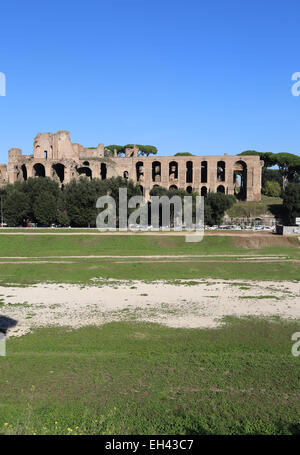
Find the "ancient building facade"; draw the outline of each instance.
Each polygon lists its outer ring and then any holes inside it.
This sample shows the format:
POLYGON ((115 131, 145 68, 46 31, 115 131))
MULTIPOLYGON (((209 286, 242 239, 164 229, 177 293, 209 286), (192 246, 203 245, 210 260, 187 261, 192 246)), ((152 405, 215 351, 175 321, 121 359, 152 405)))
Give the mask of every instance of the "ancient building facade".
POLYGON ((90 179, 94 178, 105 179, 112 177, 120 176, 127 179, 131 179, 139 185, 144 195, 148 199, 150 190, 156 185, 168 188, 182 188, 188 192, 197 191, 200 195, 205 195, 210 192, 221 192, 232 195, 239 194, 242 199, 250 201, 259 201, 261 197, 261 170, 263 163, 258 156, 229 156, 225 154, 221 156, 140 156, 137 147, 128 148, 122 154, 106 149, 103 144, 99 144, 97 148, 85 148, 79 144, 71 142, 69 131, 59 131, 55 134, 47 133, 38 134, 34 140, 32 155, 23 155, 21 150, 17 148, 10 149, 8 153, 8 166, 0 164, 0 186, 26 180, 31 177, 42 177, 46 176, 58 181, 62 186, 74 179, 84 176, 90 179))

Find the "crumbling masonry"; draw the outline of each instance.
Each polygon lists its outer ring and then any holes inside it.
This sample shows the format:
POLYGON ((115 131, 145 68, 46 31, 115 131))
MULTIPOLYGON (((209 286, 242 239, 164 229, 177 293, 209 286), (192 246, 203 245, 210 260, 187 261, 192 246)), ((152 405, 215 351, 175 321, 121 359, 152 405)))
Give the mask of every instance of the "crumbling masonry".
POLYGON ((261 197, 261 170, 263 163, 258 156, 229 156, 225 154, 221 156, 175 156, 171 157, 163 156, 144 156, 140 155, 137 147, 125 149, 124 153, 120 153, 106 149, 103 144, 99 144, 97 148, 85 148, 79 144, 71 142, 69 132, 65 131, 59 131, 55 134, 47 133, 38 134, 34 140, 33 155, 23 155, 21 150, 17 148, 10 149, 8 153, 8 166, 0 163, 0 185, 4 186, 8 183, 26 180, 31 177, 42 177, 46 176, 58 181, 61 186, 81 176, 104 179, 119 176, 127 179, 131 179, 139 185, 145 197, 149 198, 149 191, 157 185, 169 188, 182 188, 189 192, 196 191, 205 196, 208 192, 221 192, 232 195, 239 194, 240 198, 249 201, 259 201, 261 197))

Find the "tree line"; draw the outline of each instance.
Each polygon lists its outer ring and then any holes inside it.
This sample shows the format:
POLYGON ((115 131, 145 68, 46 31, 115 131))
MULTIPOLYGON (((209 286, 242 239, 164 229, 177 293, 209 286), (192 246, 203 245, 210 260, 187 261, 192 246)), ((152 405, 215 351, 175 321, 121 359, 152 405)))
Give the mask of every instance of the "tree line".
POLYGON ((252 150, 241 152, 239 155, 258 155, 264 162, 262 170, 262 193, 268 196, 283 196, 283 193, 289 183, 300 183, 300 157, 297 155, 289 153, 282 153, 260 152, 252 150))
MULTIPOLYGON (((119 187, 127 188, 128 199, 133 196, 142 195, 140 186, 130 180, 119 177, 104 180, 96 179, 90 180, 85 177, 81 177, 77 180, 73 180, 61 189, 58 183, 47 177, 31 178, 23 182, 17 182, 8 185, 0 190, 4 222, 9 226, 27 226, 29 222, 44 226, 56 225, 78 227, 94 227, 99 210, 95 207, 97 199, 101 196, 109 195, 113 197, 116 203, 118 216, 119 187)), ((205 199, 205 225, 216 225, 221 224, 224 214, 236 201, 235 197, 226 195, 222 193, 209 193, 205 199)), ((151 189, 150 196, 166 196, 170 198, 176 194, 182 199, 186 196, 193 196, 193 215, 195 215, 195 201, 198 193, 189 194, 184 189, 168 189, 158 186, 151 189)), ((149 212, 149 225, 151 222, 151 200, 148 204, 149 212)), ((171 207, 171 218, 172 216, 172 205, 171 207)))

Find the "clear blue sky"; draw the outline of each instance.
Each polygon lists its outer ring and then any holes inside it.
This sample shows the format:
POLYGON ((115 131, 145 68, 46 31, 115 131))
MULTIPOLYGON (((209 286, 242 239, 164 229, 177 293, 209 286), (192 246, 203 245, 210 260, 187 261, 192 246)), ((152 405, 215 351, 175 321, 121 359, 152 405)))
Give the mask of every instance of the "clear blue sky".
POLYGON ((134 143, 157 145, 160 155, 168 155, 188 151, 199 155, 235 154, 247 149, 263 151, 300 153, 300 97, 291 96, 292 74, 300 70, 299 26, 300 20, 300 0, 283 1, 271 0, 175 0, 55 1, 11 1, 1 3, 0 54, 0 72, 5 72, 7 79, 7 97, 0 97, 0 162, 7 162, 7 149, 20 146, 26 154, 32 153, 33 138, 39 132, 54 132, 60 129, 70 130, 72 141, 81 143, 85 146, 134 143))

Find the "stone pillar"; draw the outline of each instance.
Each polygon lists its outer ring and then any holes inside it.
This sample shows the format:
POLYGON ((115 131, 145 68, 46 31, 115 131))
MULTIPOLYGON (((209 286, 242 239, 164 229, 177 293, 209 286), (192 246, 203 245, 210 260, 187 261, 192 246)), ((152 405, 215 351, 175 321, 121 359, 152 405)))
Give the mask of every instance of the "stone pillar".
POLYGON ((199 192, 200 195, 201 187, 201 158, 192 158, 191 160, 193 163, 193 183, 192 185, 194 190, 199 192))
POLYGON ((187 161, 181 160, 179 161, 178 162, 178 188, 180 188, 185 189, 187 184, 186 183, 186 165, 187 161))

